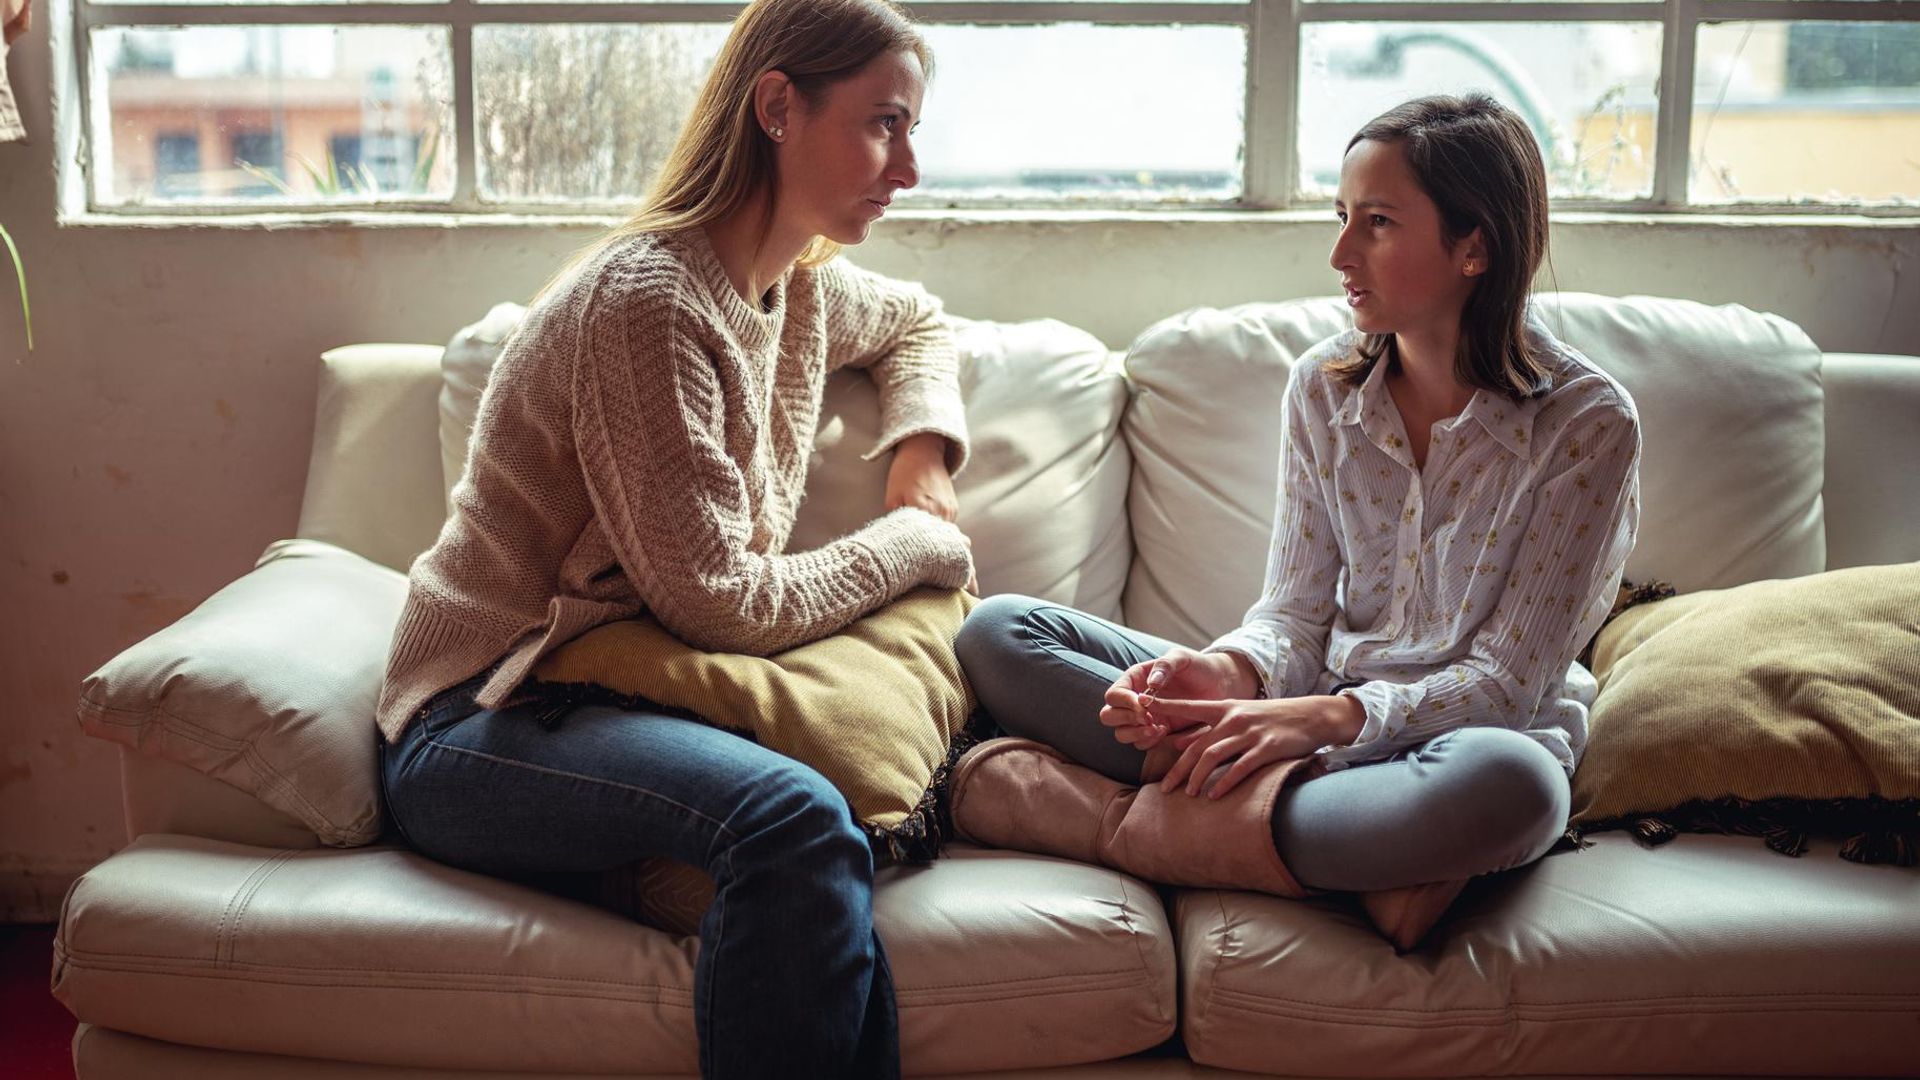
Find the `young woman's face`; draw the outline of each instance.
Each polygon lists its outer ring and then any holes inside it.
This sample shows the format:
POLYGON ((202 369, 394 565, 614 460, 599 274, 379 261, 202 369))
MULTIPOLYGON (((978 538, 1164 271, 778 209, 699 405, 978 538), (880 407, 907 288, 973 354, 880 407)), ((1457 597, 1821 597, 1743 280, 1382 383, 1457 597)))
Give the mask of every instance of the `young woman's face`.
POLYGON ((1349 150, 1344 161, 1334 207, 1341 226, 1329 260, 1338 272, 1358 329, 1371 334, 1426 334, 1440 329, 1455 330, 1476 276, 1486 269, 1477 233, 1450 245, 1444 237, 1439 209, 1418 183, 1400 144, 1361 140, 1349 150))
POLYGON ((910 136, 919 119, 926 79, 918 56, 908 50, 881 55, 851 76, 830 86, 821 100, 792 107, 781 157, 781 210, 803 229, 844 245, 860 244, 898 191, 916 185, 919 175, 910 136))

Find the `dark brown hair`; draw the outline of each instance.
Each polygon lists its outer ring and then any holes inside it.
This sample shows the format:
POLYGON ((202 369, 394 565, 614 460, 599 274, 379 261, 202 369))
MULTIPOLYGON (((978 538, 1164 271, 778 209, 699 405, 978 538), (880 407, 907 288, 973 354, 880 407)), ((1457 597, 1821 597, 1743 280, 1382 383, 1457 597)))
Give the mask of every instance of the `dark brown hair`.
MULTIPOLYGON (((1487 263, 1463 309, 1454 373, 1462 383, 1519 399, 1545 392, 1549 382, 1546 364, 1528 344, 1525 328, 1526 299, 1547 247, 1548 209, 1544 163, 1532 132, 1518 115, 1484 93, 1437 95, 1414 99, 1385 112, 1362 127, 1348 145, 1348 151, 1363 140, 1399 145, 1420 187, 1438 206, 1443 236, 1450 245, 1478 228, 1485 242, 1487 263)), ((1398 362, 1393 334, 1368 334, 1355 357, 1329 365, 1329 372, 1352 386, 1361 383, 1384 356, 1392 366, 1398 362)))

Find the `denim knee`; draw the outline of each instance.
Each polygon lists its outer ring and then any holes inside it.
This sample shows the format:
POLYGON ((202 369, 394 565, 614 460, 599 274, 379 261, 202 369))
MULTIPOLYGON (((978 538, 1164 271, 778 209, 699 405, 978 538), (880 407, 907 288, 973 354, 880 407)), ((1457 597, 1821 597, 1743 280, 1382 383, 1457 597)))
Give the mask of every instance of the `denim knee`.
POLYGON ((851 874, 858 880, 872 879, 872 854, 868 838, 855 820, 847 798, 815 769, 796 763, 776 776, 756 796, 751 807, 746 807, 727 824, 739 843, 782 854, 790 865, 811 873, 851 874))

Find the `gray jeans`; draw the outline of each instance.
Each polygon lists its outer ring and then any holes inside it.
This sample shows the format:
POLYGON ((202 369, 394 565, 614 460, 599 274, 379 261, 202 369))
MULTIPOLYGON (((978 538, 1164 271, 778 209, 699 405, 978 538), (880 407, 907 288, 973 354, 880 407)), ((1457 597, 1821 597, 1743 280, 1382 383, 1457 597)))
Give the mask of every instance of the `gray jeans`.
MULTIPOLYGON (((1295 877, 1305 885, 1324 890, 1372 891, 1496 872, 1533 862, 1551 848, 1565 827, 1570 807, 1569 779, 1551 752, 1522 734, 1506 729, 1465 727, 1383 760, 1321 775, 1283 790, 1272 819, 1273 843, 1295 877)), ((1012 594, 983 600, 961 629, 955 649, 981 706, 1006 733, 1046 743, 1112 779, 1137 784, 1145 753, 1116 741, 1097 717, 1105 691, 1127 667, 1166 653, 1175 644, 1063 606, 1012 594)))

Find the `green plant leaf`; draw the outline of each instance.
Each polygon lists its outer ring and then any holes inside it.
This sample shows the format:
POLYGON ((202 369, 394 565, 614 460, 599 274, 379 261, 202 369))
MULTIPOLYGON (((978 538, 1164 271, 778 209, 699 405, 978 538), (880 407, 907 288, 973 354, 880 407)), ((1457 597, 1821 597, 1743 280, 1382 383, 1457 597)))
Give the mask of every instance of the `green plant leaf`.
POLYGON ((291 185, 272 172, 242 159, 235 159, 235 165, 250 175, 269 184, 278 190, 283 195, 292 196, 294 191, 291 185))
POLYGON ((22 261, 15 242, 4 226, 0 224, 0 240, 4 240, 10 254, 19 285, 25 325, 27 345, 30 352, 34 350, 30 306, 22 261))

